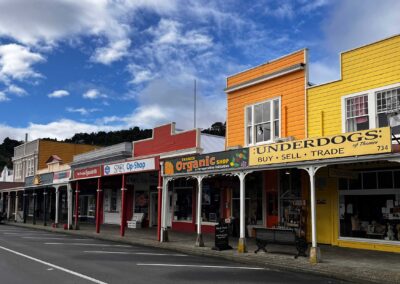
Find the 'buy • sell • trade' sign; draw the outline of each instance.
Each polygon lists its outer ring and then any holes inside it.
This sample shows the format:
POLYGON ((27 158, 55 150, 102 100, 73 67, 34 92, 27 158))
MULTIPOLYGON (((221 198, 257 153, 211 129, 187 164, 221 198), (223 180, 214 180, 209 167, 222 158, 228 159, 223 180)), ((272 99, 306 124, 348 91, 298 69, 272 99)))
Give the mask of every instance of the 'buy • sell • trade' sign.
POLYGON ((302 140, 256 146, 250 148, 249 159, 249 165, 253 166, 314 160, 321 160, 325 159, 386 153, 391 152, 391 134, 389 126, 384 128, 380 128, 340 134, 332 136, 313 138, 302 140))

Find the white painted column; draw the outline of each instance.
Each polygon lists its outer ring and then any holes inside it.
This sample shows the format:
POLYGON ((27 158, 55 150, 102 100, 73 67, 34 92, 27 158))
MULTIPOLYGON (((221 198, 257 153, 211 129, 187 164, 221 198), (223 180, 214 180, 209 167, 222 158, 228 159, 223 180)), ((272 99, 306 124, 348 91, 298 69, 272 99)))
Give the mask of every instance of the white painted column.
POLYGON ((7 220, 9 220, 11 212, 11 192, 8 192, 7 197, 8 198, 7 203, 7 220))
POLYGON ((14 219, 15 223, 17 221, 18 209, 18 202, 19 200, 18 193, 19 192, 15 191, 15 211, 14 209, 15 213, 14 219))
POLYGON ((317 244, 317 230, 316 221, 317 223, 316 214, 316 201, 315 182, 315 178, 316 172, 322 167, 320 166, 310 166, 302 169, 306 170, 309 175, 310 181, 310 196, 311 218, 311 239, 312 245, 310 249, 310 262, 312 263, 316 263, 320 262, 321 258, 320 252, 319 248, 317 244))
POLYGON ((199 247, 204 247, 204 243, 203 241, 201 229, 202 223, 202 181, 204 177, 205 176, 196 176, 197 184, 197 208, 196 212, 197 218, 197 233, 196 246, 199 247))
POLYGON ((162 205, 161 212, 162 210, 161 223, 161 242, 168 242, 168 236, 167 219, 167 215, 169 210, 168 201, 168 184, 170 180, 169 178, 163 178, 162 193, 162 205))
POLYGON ((246 197, 245 190, 245 177, 248 173, 240 172, 238 175, 240 183, 240 236, 238 246, 238 251, 239 253, 243 253, 247 252, 246 242, 245 233, 246 228, 245 211, 245 195, 246 197))
POLYGON ((59 222, 59 187, 61 186, 56 186, 55 189, 55 225, 57 226, 59 222))
POLYGON ((72 191, 71 184, 68 184, 67 187, 67 194, 68 218, 67 222, 68 230, 70 230, 72 226, 72 220, 73 214, 72 209, 73 211, 72 206, 73 199, 72 196, 72 191))

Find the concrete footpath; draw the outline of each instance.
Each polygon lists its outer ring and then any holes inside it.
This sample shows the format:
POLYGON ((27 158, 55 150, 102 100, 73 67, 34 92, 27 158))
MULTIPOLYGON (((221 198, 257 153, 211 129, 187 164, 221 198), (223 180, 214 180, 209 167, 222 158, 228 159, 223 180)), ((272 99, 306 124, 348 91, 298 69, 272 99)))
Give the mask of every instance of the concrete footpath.
POLYGON ((359 283, 400 283, 400 254, 362 250, 350 249, 328 246, 321 246, 322 262, 317 264, 310 264, 308 258, 300 257, 297 259, 293 258, 296 251, 294 247, 286 246, 270 246, 268 249, 269 253, 253 253, 256 248, 254 240, 248 239, 248 253, 240 254, 235 250, 236 244, 236 240, 231 240, 231 244, 234 248, 233 250, 221 251, 217 251, 210 249, 213 245, 213 235, 204 235, 205 247, 194 247, 195 235, 175 232, 170 232, 169 237, 170 241, 165 243, 159 243, 156 239, 156 231, 153 229, 138 229, 134 230, 128 229, 124 237, 119 236, 119 226, 102 226, 102 230, 100 234, 96 234, 93 225, 81 225, 79 230, 65 230, 61 228, 53 228, 49 226, 15 223, 9 223, 9 225, 26 227, 66 234, 89 237, 98 239, 145 246, 167 249, 188 254, 215 257, 234 261, 251 265, 300 272, 311 273, 359 283))

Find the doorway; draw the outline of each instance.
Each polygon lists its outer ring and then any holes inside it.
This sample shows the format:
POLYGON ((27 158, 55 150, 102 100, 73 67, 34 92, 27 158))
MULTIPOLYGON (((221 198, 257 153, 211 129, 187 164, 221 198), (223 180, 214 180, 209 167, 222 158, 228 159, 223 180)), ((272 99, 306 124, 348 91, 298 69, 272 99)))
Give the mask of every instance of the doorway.
POLYGON ((158 222, 158 193, 156 192, 151 192, 150 195, 150 226, 153 227, 157 226, 158 222))

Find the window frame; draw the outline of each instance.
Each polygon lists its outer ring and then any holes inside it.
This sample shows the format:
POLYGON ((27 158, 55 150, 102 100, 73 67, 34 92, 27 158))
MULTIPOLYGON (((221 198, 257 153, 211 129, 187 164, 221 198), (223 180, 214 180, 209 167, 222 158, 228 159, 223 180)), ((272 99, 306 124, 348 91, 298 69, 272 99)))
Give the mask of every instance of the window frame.
POLYGON ((347 123, 346 100, 350 98, 362 95, 368 95, 368 109, 369 125, 369 129, 373 129, 378 127, 378 122, 377 99, 377 93, 383 91, 391 89, 400 87, 400 83, 396 83, 394 84, 388 85, 377 88, 365 90, 360 92, 355 93, 342 96, 341 99, 341 108, 342 114, 341 112, 342 122, 342 133, 348 132, 347 127, 347 123))
MULTIPOLYGON (((274 135, 275 131, 275 127, 274 123, 276 120, 274 117, 274 101, 278 101, 279 114, 278 118, 279 124, 278 134, 278 138, 281 138, 282 128, 282 113, 281 100, 281 96, 276 96, 256 103, 250 104, 244 106, 244 134, 245 141, 244 145, 249 146, 261 145, 266 144, 275 143, 276 139, 274 135), (255 123, 255 114, 254 112, 255 106, 264 104, 270 102, 270 118, 269 122, 271 126, 271 139, 267 141, 256 142, 256 136, 254 131, 255 123), (248 108, 251 108, 251 119, 252 121, 251 126, 248 125, 248 121, 247 112, 248 108), (249 143, 248 127, 252 128, 252 143, 249 143)), ((256 123, 259 124, 265 124, 263 123, 256 123)))

